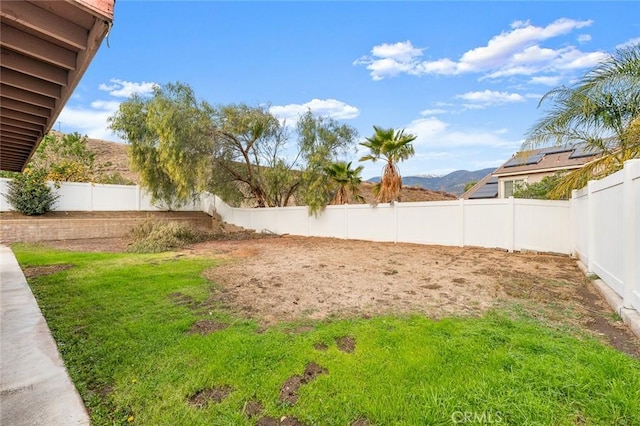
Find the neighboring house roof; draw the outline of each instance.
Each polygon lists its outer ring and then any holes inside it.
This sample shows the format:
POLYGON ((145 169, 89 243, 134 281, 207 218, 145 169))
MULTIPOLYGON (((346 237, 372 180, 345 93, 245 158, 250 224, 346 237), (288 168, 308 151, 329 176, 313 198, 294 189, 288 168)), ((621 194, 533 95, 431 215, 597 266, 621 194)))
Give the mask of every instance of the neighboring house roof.
POLYGON ((591 151, 585 144, 576 144, 568 147, 551 147, 517 153, 510 159, 493 172, 484 178, 460 197, 464 199, 475 199, 496 198, 498 194, 498 188, 499 178, 554 172, 581 168, 586 164, 599 156, 600 152, 591 151))
POLYGON ((2 1, 0 3, 0 51, 1 55, 0 94, 0 170, 22 171, 45 134, 49 131, 98 50, 113 21, 113 9, 115 0, 2 1))
POLYGON ((550 172, 563 170, 580 168, 585 164, 597 157, 601 153, 589 150, 586 144, 579 144, 567 147, 553 147, 540 149, 516 154, 509 160, 491 174, 498 177, 523 174, 550 172))
POLYGON ((490 173, 482 179, 471 188, 463 194, 462 194, 461 198, 466 199, 479 199, 496 198, 498 195, 498 178, 494 176, 490 173))

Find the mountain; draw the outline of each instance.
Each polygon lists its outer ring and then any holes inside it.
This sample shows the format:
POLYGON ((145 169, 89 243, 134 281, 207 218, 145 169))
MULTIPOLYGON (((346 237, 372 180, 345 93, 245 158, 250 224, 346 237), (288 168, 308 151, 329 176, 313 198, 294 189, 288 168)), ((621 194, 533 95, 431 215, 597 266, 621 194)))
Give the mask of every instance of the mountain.
MULTIPOLYGON (((455 171, 443 176, 407 176, 402 178, 403 186, 415 186, 436 191, 442 191, 458 195, 463 194, 465 185, 470 182, 478 181, 496 169, 494 167, 475 171, 459 170, 455 171)), ((370 182, 379 182, 381 177, 377 177, 367 180, 370 182)))

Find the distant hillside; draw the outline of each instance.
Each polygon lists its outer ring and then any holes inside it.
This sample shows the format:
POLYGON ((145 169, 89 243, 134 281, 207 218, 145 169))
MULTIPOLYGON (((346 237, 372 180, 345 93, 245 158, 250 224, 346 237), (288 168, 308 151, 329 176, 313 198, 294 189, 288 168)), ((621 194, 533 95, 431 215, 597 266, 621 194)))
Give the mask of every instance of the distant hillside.
MULTIPOLYGON (((460 195, 464 192, 464 188, 467 183, 474 181, 478 181, 496 169, 494 167, 475 171, 460 170, 455 171, 443 176, 425 176, 407 176, 402 178, 403 182, 403 186, 415 186, 435 191, 440 191, 460 195)), ((370 182, 379 182, 380 178, 376 177, 368 180, 370 182)))

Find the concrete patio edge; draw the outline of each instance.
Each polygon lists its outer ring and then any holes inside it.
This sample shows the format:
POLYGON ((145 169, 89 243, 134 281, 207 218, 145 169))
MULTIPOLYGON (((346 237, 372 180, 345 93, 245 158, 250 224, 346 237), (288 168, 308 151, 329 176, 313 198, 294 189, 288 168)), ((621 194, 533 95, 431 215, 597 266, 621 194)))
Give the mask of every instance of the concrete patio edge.
POLYGON ((68 374, 50 331, 23 273, 10 247, 0 245, 0 402, 0 424, 17 426, 50 425, 89 425, 90 421, 85 407, 68 374))

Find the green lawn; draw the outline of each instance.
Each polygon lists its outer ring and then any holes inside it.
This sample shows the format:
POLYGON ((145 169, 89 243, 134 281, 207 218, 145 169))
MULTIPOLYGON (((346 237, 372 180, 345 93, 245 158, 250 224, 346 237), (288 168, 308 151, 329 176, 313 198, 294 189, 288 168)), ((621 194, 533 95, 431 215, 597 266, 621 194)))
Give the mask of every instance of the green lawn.
POLYGON ((293 332, 299 324, 283 323, 261 332, 259 325, 214 306, 202 313, 176 303, 175 292, 203 302, 216 286, 201 277, 202 270, 216 265, 211 259, 178 257, 174 254, 149 255, 77 253, 52 250, 35 245, 14 245, 14 250, 22 267, 57 264, 74 264, 74 268, 29 280, 72 377, 90 411, 93 424, 198 425, 255 425, 259 417, 293 416, 306 425, 347 425, 359 418, 376 425, 444 425, 456 422, 525 425, 640 425, 640 362, 587 336, 549 328, 531 318, 505 311, 492 311, 479 318, 452 318, 436 321, 419 316, 306 322, 303 332, 293 332), (310 361, 328 370, 300 387, 296 404, 279 401, 281 385, 293 374, 301 375, 310 361), (233 391, 219 403, 211 402, 200 408, 190 404, 189 398, 201 390, 225 385, 233 391), (206 335, 186 333, 195 322, 206 318, 230 325, 225 329, 206 335), (357 341, 354 353, 338 350, 335 338, 351 336, 357 341), (261 401, 263 414, 250 418, 242 411, 247 401, 261 401), (315 349, 317 343, 325 343, 327 350, 315 349))

